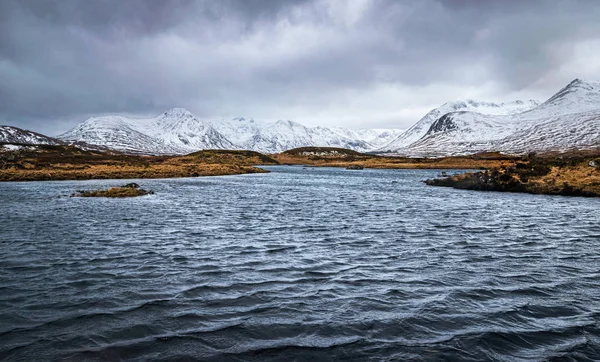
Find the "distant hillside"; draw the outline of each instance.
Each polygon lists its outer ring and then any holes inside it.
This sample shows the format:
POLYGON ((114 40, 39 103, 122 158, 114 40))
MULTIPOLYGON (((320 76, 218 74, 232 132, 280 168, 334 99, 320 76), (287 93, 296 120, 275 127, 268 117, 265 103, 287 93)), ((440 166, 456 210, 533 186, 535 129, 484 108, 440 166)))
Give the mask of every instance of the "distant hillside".
POLYGON ((396 151, 400 149, 405 148, 425 136, 436 121, 445 115, 454 112, 460 112, 469 111, 487 115, 508 115, 521 113, 532 109, 538 106, 540 102, 534 100, 520 101, 520 100, 504 103, 497 103, 473 100, 465 100, 463 101, 456 101, 448 102, 439 107, 434 109, 429 112, 420 120, 406 131, 390 142, 379 149, 380 152, 385 152, 396 151))
POLYGON ((483 114, 476 111, 454 111, 442 115, 432 122, 423 136, 417 140, 392 150, 395 154, 414 156, 438 156, 471 154, 483 151, 498 151, 516 154, 531 152, 562 150, 591 149, 600 147, 600 82, 587 81, 576 79, 559 91, 545 102, 525 112, 505 115, 493 115, 483 114))
POLYGON ((183 154, 206 149, 246 149, 266 153, 277 153, 289 149, 305 146, 331 146, 348 148, 363 151, 375 149, 395 138, 402 131, 393 129, 369 129, 355 130, 337 127, 307 127, 295 122, 281 120, 273 123, 261 122, 248 118, 225 119, 212 121, 200 120, 187 110, 180 108, 173 108, 156 117, 141 119, 114 116, 94 117, 85 121, 58 137, 65 142, 84 142, 89 144, 102 145, 115 150, 130 153, 158 155, 183 154))
POLYGON ((17 144, 30 145, 35 144, 58 145, 64 144, 66 143, 55 138, 49 137, 42 134, 26 130, 11 126, 0 126, 0 143, 13 144, 17 144))

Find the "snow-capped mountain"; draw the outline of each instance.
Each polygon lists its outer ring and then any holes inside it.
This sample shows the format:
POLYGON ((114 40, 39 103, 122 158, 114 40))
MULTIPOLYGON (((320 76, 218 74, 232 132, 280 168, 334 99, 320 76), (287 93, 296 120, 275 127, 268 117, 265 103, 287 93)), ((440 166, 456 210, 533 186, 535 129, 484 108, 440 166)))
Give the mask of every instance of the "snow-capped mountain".
POLYGON ((433 123, 438 119, 444 115, 451 112, 466 111, 471 111, 486 115, 509 115, 524 112, 537 107, 540 103, 534 100, 523 101, 519 100, 505 103, 496 103, 472 100, 458 101, 448 102, 439 107, 434 109, 429 112, 420 120, 406 131, 401 134, 395 139, 379 148, 381 152, 392 151, 396 151, 406 147, 426 135, 433 123))
POLYGON ((296 148, 305 145, 314 145, 312 134, 308 128, 295 122, 280 120, 273 124, 266 126, 253 135, 249 141, 245 145, 247 149, 255 150, 268 153, 279 152, 282 150, 296 148))
POLYGON ((430 156, 468 154, 484 151, 501 151, 509 153, 521 153, 533 151, 576 149, 595 147, 600 146, 600 82, 585 81, 576 79, 545 102, 527 112, 505 115, 486 115, 479 113, 466 111, 446 113, 433 122, 424 136, 404 147, 394 150, 398 153, 416 156, 430 156))
POLYGON ((217 130, 240 149, 248 149, 266 153, 275 153, 298 147, 312 146, 349 148, 361 152, 373 150, 386 143, 400 134, 403 130, 393 129, 353 129, 338 127, 307 127, 296 122, 282 120, 272 123, 262 122, 249 118, 235 118, 230 120, 221 120, 208 122, 217 130))
POLYGON ((265 123, 249 118, 239 117, 239 118, 215 120, 216 121, 208 121, 211 125, 215 129, 231 142, 236 145, 241 146, 247 144, 252 136, 261 130, 265 125, 265 123))
POLYGON ((0 126, 0 143, 13 144, 26 144, 33 145, 37 144, 54 145, 58 145, 65 143, 57 139, 53 138, 34 132, 10 126, 0 126))
POLYGON ((107 116, 90 118, 57 138, 67 142, 84 142, 97 145, 102 145, 114 150, 131 153, 150 154, 182 154, 204 149, 232 149, 236 147, 209 124, 199 120, 187 110, 179 108, 174 108, 156 117, 145 119, 130 118, 119 116, 107 116))
POLYGON ((533 109, 526 114, 527 118, 542 117, 548 117, 558 115, 580 113, 600 109, 600 82, 596 81, 591 81, 579 79, 575 79, 570 83, 559 91, 538 107, 533 109))
POLYGON ((386 137, 395 136, 402 132, 399 130, 387 130, 383 129, 377 130, 367 130, 363 129, 355 130, 338 127, 307 127, 292 121, 279 121, 275 123, 267 125, 254 134, 248 142, 242 144, 243 148, 255 150, 262 152, 271 153, 279 152, 293 148, 309 146, 334 147, 338 147, 350 149, 362 152, 369 151, 377 148, 386 137))
POLYGON ((181 108, 174 108, 156 117, 143 119, 128 118, 120 116, 93 117, 57 137, 67 142, 82 142, 106 146, 111 149, 124 152, 146 154, 182 154, 204 149, 246 149, 269 153, 274 153, 298 147, 315 146, 343 147, 361 151, 372 150, 400 134, 400 130, 391 129, 371 130, 352 130, 343 128, 307 127, 295 122, 282 120, 272 123, 259 122, 249 118, 236 118, 229 120, 206 121, 198 119, 190 112, 181 108))

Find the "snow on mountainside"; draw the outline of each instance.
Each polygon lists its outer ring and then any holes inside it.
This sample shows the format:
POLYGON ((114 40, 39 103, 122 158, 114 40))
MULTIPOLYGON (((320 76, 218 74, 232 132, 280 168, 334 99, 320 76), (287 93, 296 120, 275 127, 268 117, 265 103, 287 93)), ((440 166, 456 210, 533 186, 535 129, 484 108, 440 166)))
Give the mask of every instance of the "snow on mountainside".
POLYGON ((299 147, 314 146, 347 148, 363 152, 375 149, 388 139, 396 136, 403 131, 392 129, 360 129, 356 130, 338 127, 307 127, 296 122, 280 120, 274 123, 261 123, 251 119, 237 118, 230 121, 211 122, 211 124, 241 149, 248 149, 266 153, 275 153, 299 147))
POLYGON ((311 145, 313 141, 309 129, 297 123, 289 121, 277 121, 276 123, 263 128, 253 135, 249 141, 245 144, 247 149, 268 153, 279 152, 284 149, 302 147, 299 145, 311 145))
POLYGON ((600 146, 600 82, 592 82, 576 79, 545 102, 533 109, 522 113, 500 116, 493 116, 472 112, 457 112, 447 113, 433 122, 426 134, 418 140, 403 148, 395 150, 397 153, 415 156, 431 156, 465 154, 483 151, 501 151, 509 153, 522 153, 532 151, 557 150, 596 147, 600 146))
POLYGON ((117 116, 94 117, 87 120, 62 135, 58 136, 59 139, 69 142, 85 142, 91 144, 102 145, 114 150, 131 153, 150 154, 182 154, 204 149, 234 149, 234 145, 210 125, 199 120, 188 111, 180 108, 174 108, 156 117, 145 119, 136 119, 117 116))
POLYGON ((419 121, 405 132, 401 134, 395 139, 379 148, 379 151, 385 152, 390 151, 396 151, 408 146, 423 137, 428 131, 433 123, 439 118, 447 113, 461 111, 471 111, 486 115, 509 115, 524 112, 538 106, 539 102, 534 100, 522 101, 519 100, 505 103, 496 103, 471 100, 458 101, 448 102, 439 107, 434 109, 429 112, 419 121))
POLYGON ((58 145, 63 144, 63 142, 57 139, 53 138, 34 132, 10 126, 0 126, 0 143, 13 144, 29 144, 33 145, 35 144, 58 145))
POLYGON ((214 128, 232 143, 241 147, 243 145, 247 144, 251 137, 262 129, 266 125, 251 118, 240 117, 231 119, 232 120, 223 119, 216 121, 209 121, 210 125, 214 128))
MULTIPOLYGON (((193 151, 201 149, 233 149, 237 147, 227 139, 211 125, 198 119, 187 110, 180 108, 174 108, 157 117, 153 125, 145 129, 146 133, 165 142, 168 145, 181 148, 184 152, 193 151)), ((148 123, 140 122, 140 129, 145 130, 141 125, 148 126, 148 123)))
POLYGON ((396 130, 351 130, 342 128, 308 127, 289 121, 278 121, 274 123, 265 123, 256 121, 250 118, 236 118, 229 120, 208 121, 200 120, 187 110, 180 108, 174 108, 154 118, 135 119, 118 116, 111 116, 91 118, 58 137, 64 141, 103 145, 118 151, 147 154, 182 154, 204 149, 246 149, 269 153, 274 153, 298 147, 313 146, 327 146, 351 148, 360 151, 371 150, 379 146, 392 137, 396 137, 402 131, 396 130))
POLYGON ((86 142, 91 144, 102 145, 114 150, 130 153, 164 154, 175 153, 178 151, 168 146, 163 142, 139 131, 134 128, 127 118, 116 116, 110 116, 106 117, 97 117, 91 118, 78 125, 64 134, 58 136, 58 138, 67 142, 86 142))
POLYGON ((532 110, 526 114, 528 118, 539 117, 548 117, 558 115, 578 113, 600 109, 600 82, 596 81, 587 81, 580 79, 575 79, 538 107, 532 110))

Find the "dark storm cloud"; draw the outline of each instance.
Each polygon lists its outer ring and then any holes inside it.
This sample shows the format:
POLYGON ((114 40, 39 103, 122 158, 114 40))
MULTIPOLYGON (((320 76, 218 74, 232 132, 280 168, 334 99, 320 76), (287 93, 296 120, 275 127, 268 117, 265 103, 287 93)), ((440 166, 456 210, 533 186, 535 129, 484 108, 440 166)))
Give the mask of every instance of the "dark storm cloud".
POLYGON ((0 0, 0 122, 52 133, 90 115, 106 113, 153 114, 174 106, 186 107, 203 117, 242 115, 269 118, 284 118, 351 126, 409 126, 423 109, 476 92, 483 96, 501 98, 524 89, 541 99, 575 76, 600 78, 600 71, 591 67, 585 70, 572 68, 577 46, 600 40, 600 3, 593 1, 406 1, 364 0, 342 1, 328 0, 286 1, 234 0, 212 1, 176 0, 62 0, 0 0))

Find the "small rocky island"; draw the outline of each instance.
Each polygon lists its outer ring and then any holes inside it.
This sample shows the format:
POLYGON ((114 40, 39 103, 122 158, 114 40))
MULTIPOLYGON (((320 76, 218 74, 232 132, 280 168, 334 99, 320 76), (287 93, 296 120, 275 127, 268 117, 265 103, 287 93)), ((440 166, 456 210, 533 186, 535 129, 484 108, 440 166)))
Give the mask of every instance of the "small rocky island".
POLYGON ((71 195, 73 197, 97 197, 120 198, 124 198, 142 196, 152 194, 155 192, 145 190, 141 188, 139 184, 134 183, 130 183, 119 187, 112 187, 106 190, 99 190, 79 191, 71 195))
POLYGON ((527 155, 523 160, 511 166, 506 166, 473 173, 465 173, 443 178, 430 179, 424 181, 427 185, 449 187, 472 190, 487 191, 521 192, 525 193, 576 196, 600 197, 600 156, 581 152, 572 154, 550 154, 538 156, 534 154, 527 155))

